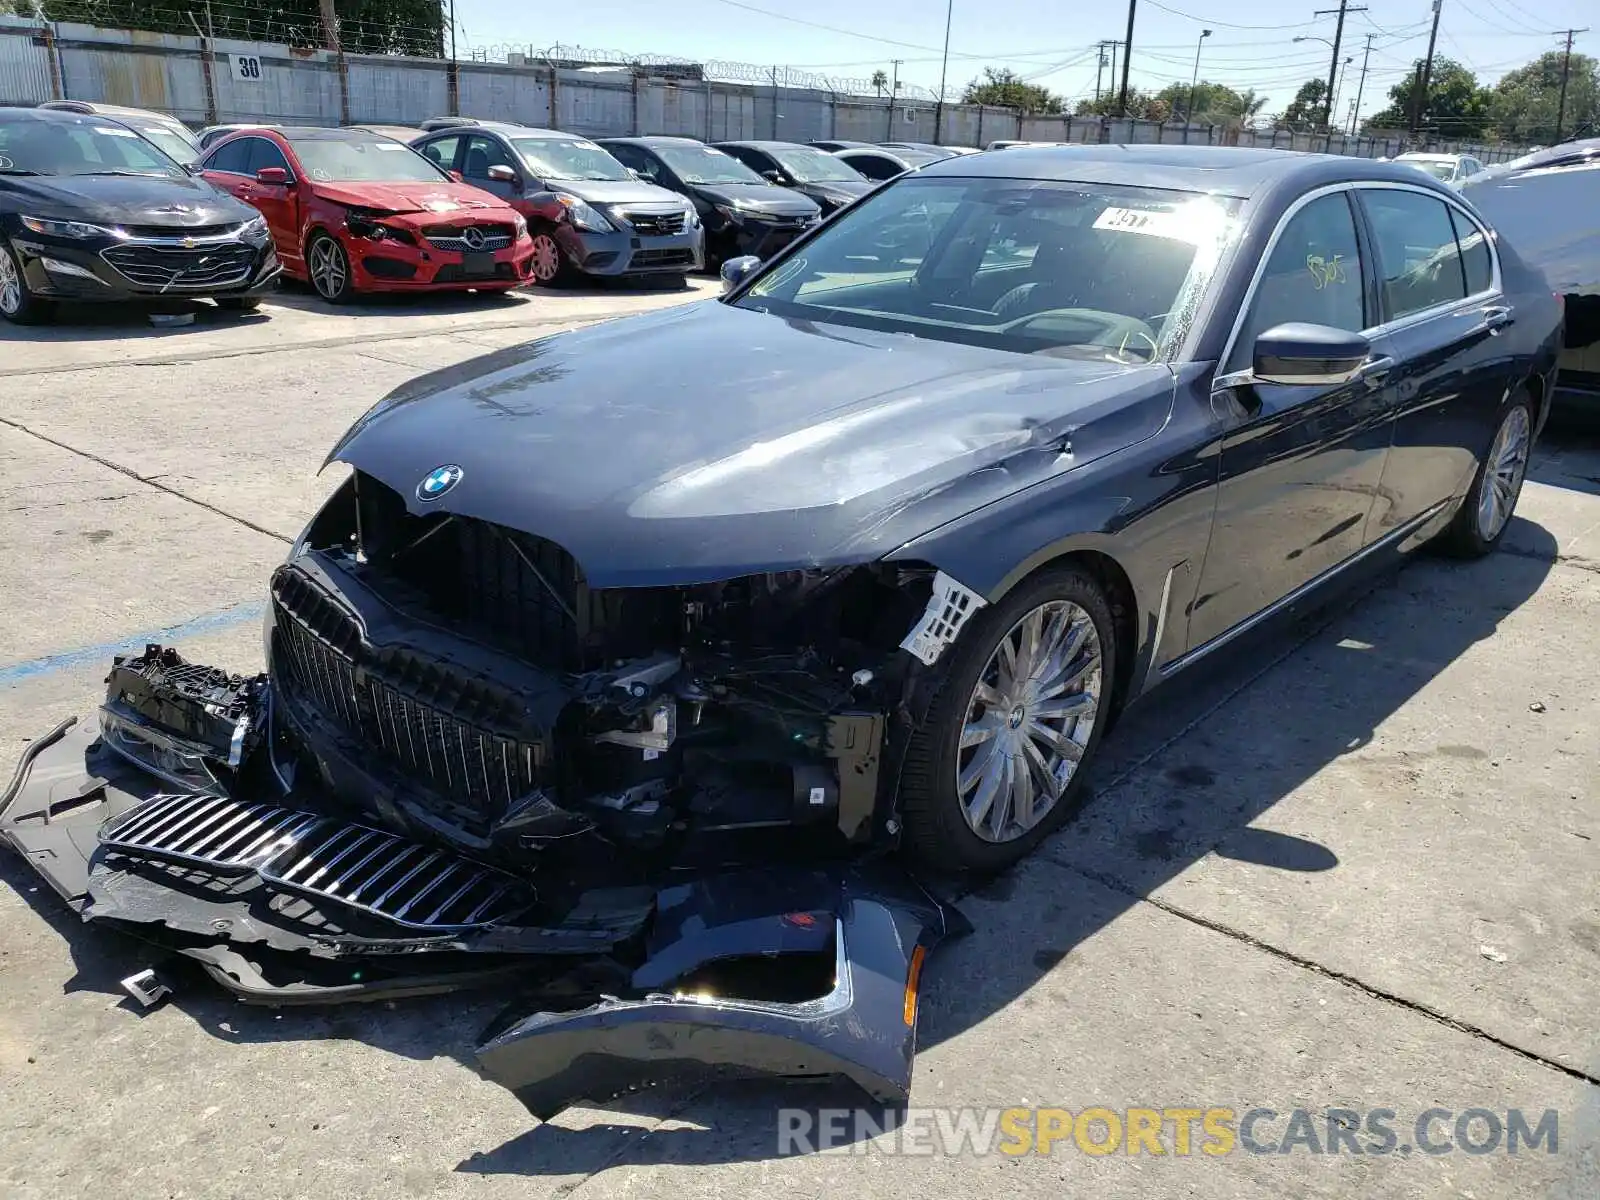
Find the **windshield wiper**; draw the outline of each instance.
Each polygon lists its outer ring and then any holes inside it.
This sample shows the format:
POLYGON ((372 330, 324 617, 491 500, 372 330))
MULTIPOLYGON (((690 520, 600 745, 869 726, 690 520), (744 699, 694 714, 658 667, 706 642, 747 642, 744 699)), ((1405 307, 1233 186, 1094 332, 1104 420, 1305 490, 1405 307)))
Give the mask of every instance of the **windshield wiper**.
POLYGON ((0 175, 25 176, 38 176, 44 173, 32 169, 8 167, 0 168, 0 175))
POLYGON ((165 172, 137 171, 125 169, 106 169, 76 173, 82 176, 116 176, 162 178, 173 178, 165 172))

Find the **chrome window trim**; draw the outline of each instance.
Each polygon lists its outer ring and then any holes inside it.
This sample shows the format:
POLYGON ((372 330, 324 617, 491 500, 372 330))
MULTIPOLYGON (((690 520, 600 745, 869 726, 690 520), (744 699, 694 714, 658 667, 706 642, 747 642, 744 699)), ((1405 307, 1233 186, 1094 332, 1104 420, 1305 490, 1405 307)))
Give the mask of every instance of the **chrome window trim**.
POLYGON ((1300 196, 1285 210, 1260 254, 1243 300, 1238 309, 1222 353, 1217 360, 1219 368, 1229 363, 1263 279, 1266 267, 1289 223, 1309 204, 1328 195, 1361 190, 1389 190, 1419 193, 1439 201, 1458 211, 1483 233, 1491 258, 1491 285, 1489 289, 1409 314, 1362 330, 1363 336, 1376 339, 1454 312, 1466 306, 1477 304, 1502 295, 1501 265, 1494 237, 1483 221, 1455 198, 1425 186, 1393 181, 1342 181, 1316 188, 1300 196))

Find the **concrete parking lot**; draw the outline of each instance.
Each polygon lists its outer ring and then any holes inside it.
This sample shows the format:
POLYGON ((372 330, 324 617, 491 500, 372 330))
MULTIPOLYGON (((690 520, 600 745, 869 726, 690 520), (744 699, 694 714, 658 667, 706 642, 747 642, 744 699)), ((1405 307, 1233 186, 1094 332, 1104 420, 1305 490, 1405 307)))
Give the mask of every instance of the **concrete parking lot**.
MULTIPOLYGON (((501 1007, 492 996, 280 1013, 197 988, 146 1014, 129 1007, 116 982, 147 963, 139 947, 82 927, 15 858, 0 858, 0 1194, 33 1197, 1060 1196, 1600 1196, 1600 431, 1559 421, 1543 442, 1503 553, 1471 565, 1423 559, 1259 642, 1204 676, 1175 681, 1116 731, 1094 775, 1086 814, 1023 867, 962 901, 975 932, 935 953, 927 971, 912 1105, 922 1108, 1273 1109, 1229 1154, 1089 1152, 1073 1136, 1050 1153, 889 1156, 899 1133, 849 1146, 852 1152, 779 1156, 779 1109, 857 1103, 849 1091, 823 1086, 666 1087, 542 1125, 469 1066, 476 1033, 501 1007), (1412 1146, 1415 1122, 1429 1108, 1449 1110, 1430 1125, 1436 1143, 1455 1138, 1455 1116, 1558 1114, 1556 1143, 1412 1146), (1393 1111, 1395 1150, 1358 1154, 1328 1136, 1327 1109, 1393 1111), (1314 1145, 1289 1136, 1299 1108, 1314 1114, 1314 1145)), ((265 579, 314 505, 335 481, 322 455, 351 420, 390 388, 423 371, 591 320, 714 294, 623 289, 334 309, 287 291, 256 316, 205 313, 193 325, 153 328, 136 312, 89 314, 83 324, 0 332, 0 770, 59 717, 90 712, 112 653, 148 640, 176 643, 190 658, 256 671, 265 579)))

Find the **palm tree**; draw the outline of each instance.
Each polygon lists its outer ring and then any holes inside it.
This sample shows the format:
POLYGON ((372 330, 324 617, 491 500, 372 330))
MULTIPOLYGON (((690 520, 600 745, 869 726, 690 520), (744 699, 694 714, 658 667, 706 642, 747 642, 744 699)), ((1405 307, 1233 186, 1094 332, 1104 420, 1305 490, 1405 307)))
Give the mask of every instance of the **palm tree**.
POLYGON ((870 84, 874 89, 877 95, 881 97, 888 85, 888 76, 883 70, 879 69, 874 72, 870 80, 870 84))

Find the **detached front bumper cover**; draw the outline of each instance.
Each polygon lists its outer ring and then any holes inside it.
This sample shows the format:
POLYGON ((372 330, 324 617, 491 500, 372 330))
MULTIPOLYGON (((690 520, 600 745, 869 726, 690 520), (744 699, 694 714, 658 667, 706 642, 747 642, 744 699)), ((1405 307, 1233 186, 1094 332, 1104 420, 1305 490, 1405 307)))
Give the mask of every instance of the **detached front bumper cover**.
POLYGON ((97 728, 67 720, 28 747, 0 800, 0 834, 86 922, 117 928, 198 964, 210 979, 247 1003, 286 1005, 370 1001, 488 986, 525 997, 487 1032, 477 1054, 483 1075, 511 1090, 541 1119, 579 1100, 602 1101, 671 1078, 840 1076, 856 1082, 878 1103, 904 1101, 916 1045, 917 992, 924 958, 943 938, 966 930, 964 918, 887 861, 666 872, 667 882, 598 886, 552 913, 535 903, 539 884, 332 814, 269 781, 270 684, 195 667, 153 646, 142 658, 117 662, 97 728))

